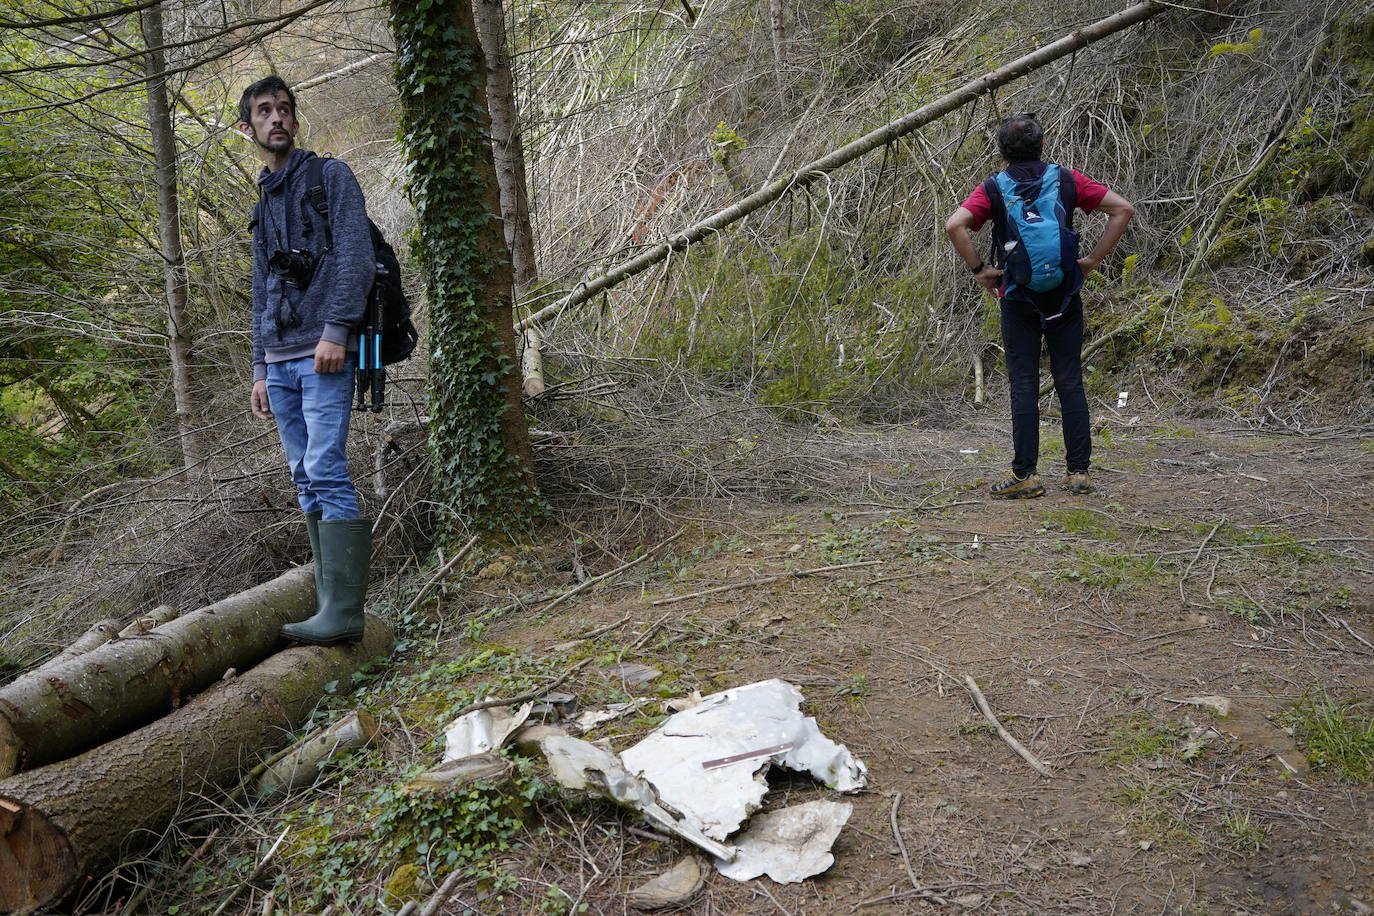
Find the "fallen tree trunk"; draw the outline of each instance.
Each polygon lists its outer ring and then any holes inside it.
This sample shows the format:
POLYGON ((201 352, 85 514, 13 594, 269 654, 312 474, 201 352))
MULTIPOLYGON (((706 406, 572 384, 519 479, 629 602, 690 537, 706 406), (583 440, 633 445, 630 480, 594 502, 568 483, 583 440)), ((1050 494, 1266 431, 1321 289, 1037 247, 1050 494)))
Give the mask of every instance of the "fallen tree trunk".
POLYGON ((230 669, 247 670, 284 645, 279 632, 282 624, 303 619, 314 610, 315 588, 311 569, 295 569, 269 582, 173 620, 142 635, 107 643, 57 665, 46 665, 0 689, 0 778, 69 757, 157 718, 222 677, 230 669))
POLYGON ((84 875, 97 874, 137 847, 150 845, 198 797, 217 795, 235 785, 255 758, 284 743, 286 736, 306 721, 329 681, 345 679, 367 660, 390 652, 392 637, 390 626, 369 616, 363 641, 352 647, 301 647, 280 652, 246 673, 202 693, 184 707, 139 730, 76 757, 0 781, 0 913, 23 913, 62 900, 84 875))
POLYGON ((583 282, 567 296, 531 314, 516 324, 517 332, 545 322, 567 308, 581 304, 630 277, 666 259, 670 253, 711 238, 723 228, 792 192, 803 188, 844 165, 962 107, 983 94, 1103 38, 1134 25, 1165 10, 1167 6, 1148 0, 1093 23, 981 76, 901 118, 871 132, 798 169, 790 175, 770 183, 731 206, 690 227, 630 259, 617 264, 598 277, 583 282))

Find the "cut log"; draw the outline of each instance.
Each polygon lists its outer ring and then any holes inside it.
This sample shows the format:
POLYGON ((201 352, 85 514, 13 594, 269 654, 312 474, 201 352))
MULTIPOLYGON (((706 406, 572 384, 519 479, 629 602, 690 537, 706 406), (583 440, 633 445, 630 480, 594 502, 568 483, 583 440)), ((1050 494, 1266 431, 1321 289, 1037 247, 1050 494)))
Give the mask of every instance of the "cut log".
POLYGON ((325 764, 340 750, 368 746, 376 736, 378 728, 375 718, 364 710, 355 710, 330 726, 302 739, 279 759, 265 770, 257 782, 256 791, 260 797, 276 792, 287 792, 312 784, 318 777, 325 764))
POLYGON ((89 630, 36 670, 48 670, 86 653, 107 643, 118 636, 122 625, 120 619, 110 618, 96 623, 89 630))
POLYGON ((312 569, 301 567, 274 580, 163 624, 144 635, 109 642, 63 663, 26 674, 0 690, 0 777, 67 758, 153 720, 220 679, 228 669, 248 670, 284 644, 279 632, 282 624, 303 619, 314 611, 315 591, 312 569), (5 724, 17 745, 16 758, 5 768, 5 724))
POLYGON ((158 626, 169 622, 178 616, 176 610, 166 605, 161 605, 156 608, 146 615, 137 617, 118 633, 119 638, 123 639, 145 634, 158 626))
POLYGON ((168 825, 198 799, 217 795, 236 784, 253 760, 282 743, 285 736, 305 722, 330 681, 345 679, 365 661, 389 652, 393 636, 388 624, 369 616, 363 642, 349 647, 301 647, 283 651, 243 674, 202 693, 184 707, 132 733, 75 757, 0 781, 0 913, 23 913, 63 900, 85 875, 97 874, 137 848, 155 842, 168 825))

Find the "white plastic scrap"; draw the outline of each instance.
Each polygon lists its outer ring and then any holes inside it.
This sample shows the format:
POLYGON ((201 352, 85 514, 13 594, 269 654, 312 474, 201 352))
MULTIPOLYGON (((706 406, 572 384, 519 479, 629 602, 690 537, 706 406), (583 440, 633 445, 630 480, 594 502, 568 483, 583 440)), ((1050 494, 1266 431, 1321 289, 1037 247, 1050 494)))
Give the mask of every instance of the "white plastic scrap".
POLYGON ((629 772, 615 755, 583 740, 566 736, 551 736, 539 742, 555 780, 566 788, 600 794, 621 805, 638 811, 652 822, 683 837, 718 859, 732 861, 737 853, 734 848, 717 842, 706 836, 692 824, 680 820, 660 804, 653 785, 629 772))
POLYGON ((850 803, 819 800, 795 806, 759 814, 752 818, 746 830, 736 838, 738 853, 733 863, 717 862, 717 869, 725 876, 741 882, 765 874, 778 883, 796 883, 827 870, 835 861, 830 849, 853 810, 850 803))
POLYGON ((527 703, 515 711, 502 707, 476 710, 453 721, 445 730, 446 745, 443 761, 449 762, 473 755, 500 749, 507 740, 529 717, 533 704, 527 703))
POLYGON ((627 769, 648 779, 657 788, 660 799, 708 836, 722 840, 738 829, 747 816, 760 808, 767 787, 762 770, 772 763, 811 774, 831 788, 844 792, 858 791, 866 784, 866 767, 845 748, 822 735, 814 719, 799 712, 803 694, 792 684, 776 679, 727 690, 704 698, 699 705, 673 715, 646 738, 620 755, 627 769))

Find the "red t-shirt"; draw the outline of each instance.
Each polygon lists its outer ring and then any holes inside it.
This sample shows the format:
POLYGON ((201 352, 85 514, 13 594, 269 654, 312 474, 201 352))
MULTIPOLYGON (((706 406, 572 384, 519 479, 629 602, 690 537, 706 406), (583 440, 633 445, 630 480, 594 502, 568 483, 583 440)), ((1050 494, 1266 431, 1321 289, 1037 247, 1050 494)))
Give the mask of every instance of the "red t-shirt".
MULTIPOLYGON (((1077 193, 1077 207, 1086 213, 1091 213, 1099 206, 1109 189, 1105 186, 1087 177, 1075 170, 1071 170, 1074 177, 1077 193)), ((983 224, 992 217, 992 207, 981 182, 960 206, 972 213, 973 219, 970 229, 975 232, 982 228, 983 224)))

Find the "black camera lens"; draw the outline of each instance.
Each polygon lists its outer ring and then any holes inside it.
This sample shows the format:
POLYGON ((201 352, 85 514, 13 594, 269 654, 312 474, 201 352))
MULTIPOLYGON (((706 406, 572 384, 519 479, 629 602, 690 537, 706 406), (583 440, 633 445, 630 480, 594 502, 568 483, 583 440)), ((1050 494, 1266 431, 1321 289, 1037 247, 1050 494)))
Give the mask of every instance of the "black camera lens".
POLYGON ((285 285, 299 289, 307 288, 316 270, 316 259, 310 250, 293 249, 289 251, 275 251, 269 257, 269 268, 280 277, 285 285))

